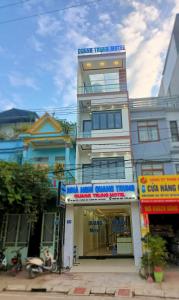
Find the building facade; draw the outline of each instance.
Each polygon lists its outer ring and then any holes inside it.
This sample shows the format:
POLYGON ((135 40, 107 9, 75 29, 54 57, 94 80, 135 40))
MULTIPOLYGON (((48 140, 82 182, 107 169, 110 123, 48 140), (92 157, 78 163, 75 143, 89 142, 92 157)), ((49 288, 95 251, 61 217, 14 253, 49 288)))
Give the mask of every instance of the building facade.
POLYGON ((176 16, 174 25, 167 53, 163 71, 161 83, 159 92, 159 96, 172 96, 179 95, 179 14, 176 15, 176 16))
MULTIPOLYGON (((15 212, 4 216, 3 221, 3 225, 0 233, 3 244, 6 249, 6 255, 9 263, 14 253, 12 252, 22 247, 21 251, 23 263, 27 256, 43 256, 44 248, 48 247, 51 253, 56 257, 58 256, 59 246, 59 237, 63 235, 59 231, 65 229, 61 226, 64 213, 59 210, 58 187, 59 180, 68 183, 73 183, 75 175, 74 173, 75 157, 75 129, 69 132, 64 132, 61 122, 52 117, 47 113, 46 113, 28 128, 25 133, 21 133, 19 137, 22 147, 21 152, 22 158, 20 162, 33 164, 37 168, 37 172, 46 172, 51 182, 51 187, 54 192, 54 198, 48 201, 48 206, 44 211, 39 213, 37 222, 34 224, 33 228, 27 221, 25 214, 15 212)), ((7 161, 9 161, 11 157, 7 157, 7 161)))
POLYGON ((138 266, 141 255, 140 222, 136 184, 133 177, 133 166, 132 161, 130 127, 129 106, 126 75, 126 56, 124 48, 120 47, 100 48, 79 49, 78 62, 77 111, 78 109, 77 124, 76 167, 76 184, 67 186, 66 205, 65 241, 64 254, 64 266, 72 267, 74 255, 79 258, 82 257, 90 258, 95 257, 134 257, 136 266, 138 266))
POLYGON ((179 212, 179 128, 179 97, 154 97, 156 98, 130 99, 131 123, 131 129, 133 156, 136 178, 138 178, 138 185, 141 216, 141 232, 143 236, 149 231, 153 234, 162 236, 166 241, 167 249, 170 255, 170 259, 177 263, 176 249, 179 238, 179 224, 178 222, 179 212))

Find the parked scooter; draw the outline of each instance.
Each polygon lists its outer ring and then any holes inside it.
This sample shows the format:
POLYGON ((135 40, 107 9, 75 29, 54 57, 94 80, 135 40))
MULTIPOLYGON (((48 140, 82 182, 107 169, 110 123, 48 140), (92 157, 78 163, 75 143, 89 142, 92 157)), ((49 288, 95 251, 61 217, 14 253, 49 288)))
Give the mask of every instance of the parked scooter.
POLYGON ((0 249, 0 270, 7 271, 7 259, 4 252, 5 252, 5 249, 0 249))
POLYGON ((57 265, 56 260, 54 260, 52 255, 47 248, 44 252, 44 259, 36 257, 28 258, 27 257, 26 265, 26 269, 28 273, 28 275, 30 279, 35 278, 38 273, 42 273, 46 271, 52 272, 56 272, 57 270, 57 265))
POLYGON ((11 258, 12 268, 10 270, 10 274, 14 276, 16 276, 17 273, 22 270, 22 264, 21 255, 22 257, 20 250, 21 250, 25 247, 22 247, 14 251, 11 251, 16 253, 12 259, 11 258))

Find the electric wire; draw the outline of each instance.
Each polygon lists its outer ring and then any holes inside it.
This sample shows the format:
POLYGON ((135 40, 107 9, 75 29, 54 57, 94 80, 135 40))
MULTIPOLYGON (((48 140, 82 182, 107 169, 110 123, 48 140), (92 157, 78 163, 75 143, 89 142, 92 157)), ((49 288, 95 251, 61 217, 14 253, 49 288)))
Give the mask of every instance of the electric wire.
POLYGON ((22 0, 20 1, 19 1, 7 4, 3 5, 0 6, 0 9, 2 9, 10 7, 15 6, 26 3, 27 2, 32 1, 30 0, 22 0))
POLYGON ((30 15, 22 17, 14 18, 15 19, 10 19, 3 21, 0 22, 0 25, 6 24, 13 23, 17 22, 22 21, 33 18, 48 14, 52 14, 56 13, 70 9, 72 9, 78 7, 87 6, 97 2, 103 1, 101 0, 92 0, 82 3, 76 4, 69 6, 57 9, 46 11, 39 13, 37 13, 30 15))

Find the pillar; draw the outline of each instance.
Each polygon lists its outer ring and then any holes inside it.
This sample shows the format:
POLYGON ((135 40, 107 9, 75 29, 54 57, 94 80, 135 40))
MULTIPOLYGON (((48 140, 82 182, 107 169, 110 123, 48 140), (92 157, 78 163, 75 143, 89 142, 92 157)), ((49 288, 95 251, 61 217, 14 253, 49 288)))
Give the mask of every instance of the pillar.
POLYGON ((140 210, 138 202, 134 202, 132 203, 131 204, 132 224, 133 245, 134 253, 134 259, 136 267, 140 267, 140 262, 142 255, 142 247, 141 234, 140 217, 140 210))

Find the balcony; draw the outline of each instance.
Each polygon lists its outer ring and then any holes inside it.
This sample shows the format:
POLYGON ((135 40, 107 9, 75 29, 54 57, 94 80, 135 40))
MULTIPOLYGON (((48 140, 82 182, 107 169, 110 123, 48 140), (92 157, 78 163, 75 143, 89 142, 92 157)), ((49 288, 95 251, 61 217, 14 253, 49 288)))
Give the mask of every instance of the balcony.
POLYGON ((101 84, 88 85, 84 84, 84 86, 79 86, 77 91, 78 93, 78 95, 91 94, 107 93, 118 92, 126 92, 127 90, 127 84, 125 83, 120 83, 114 84, 110 83, 112 84, 101 85, 101 84))
POLYGON ((156 97, 146 98, 130 99, 129 103, 130 109, 131 111, 140 110, 144 110, 149 109, 153 110, 160 109, 179 109, 179 96, 173 96, 169 97, 156 97))

